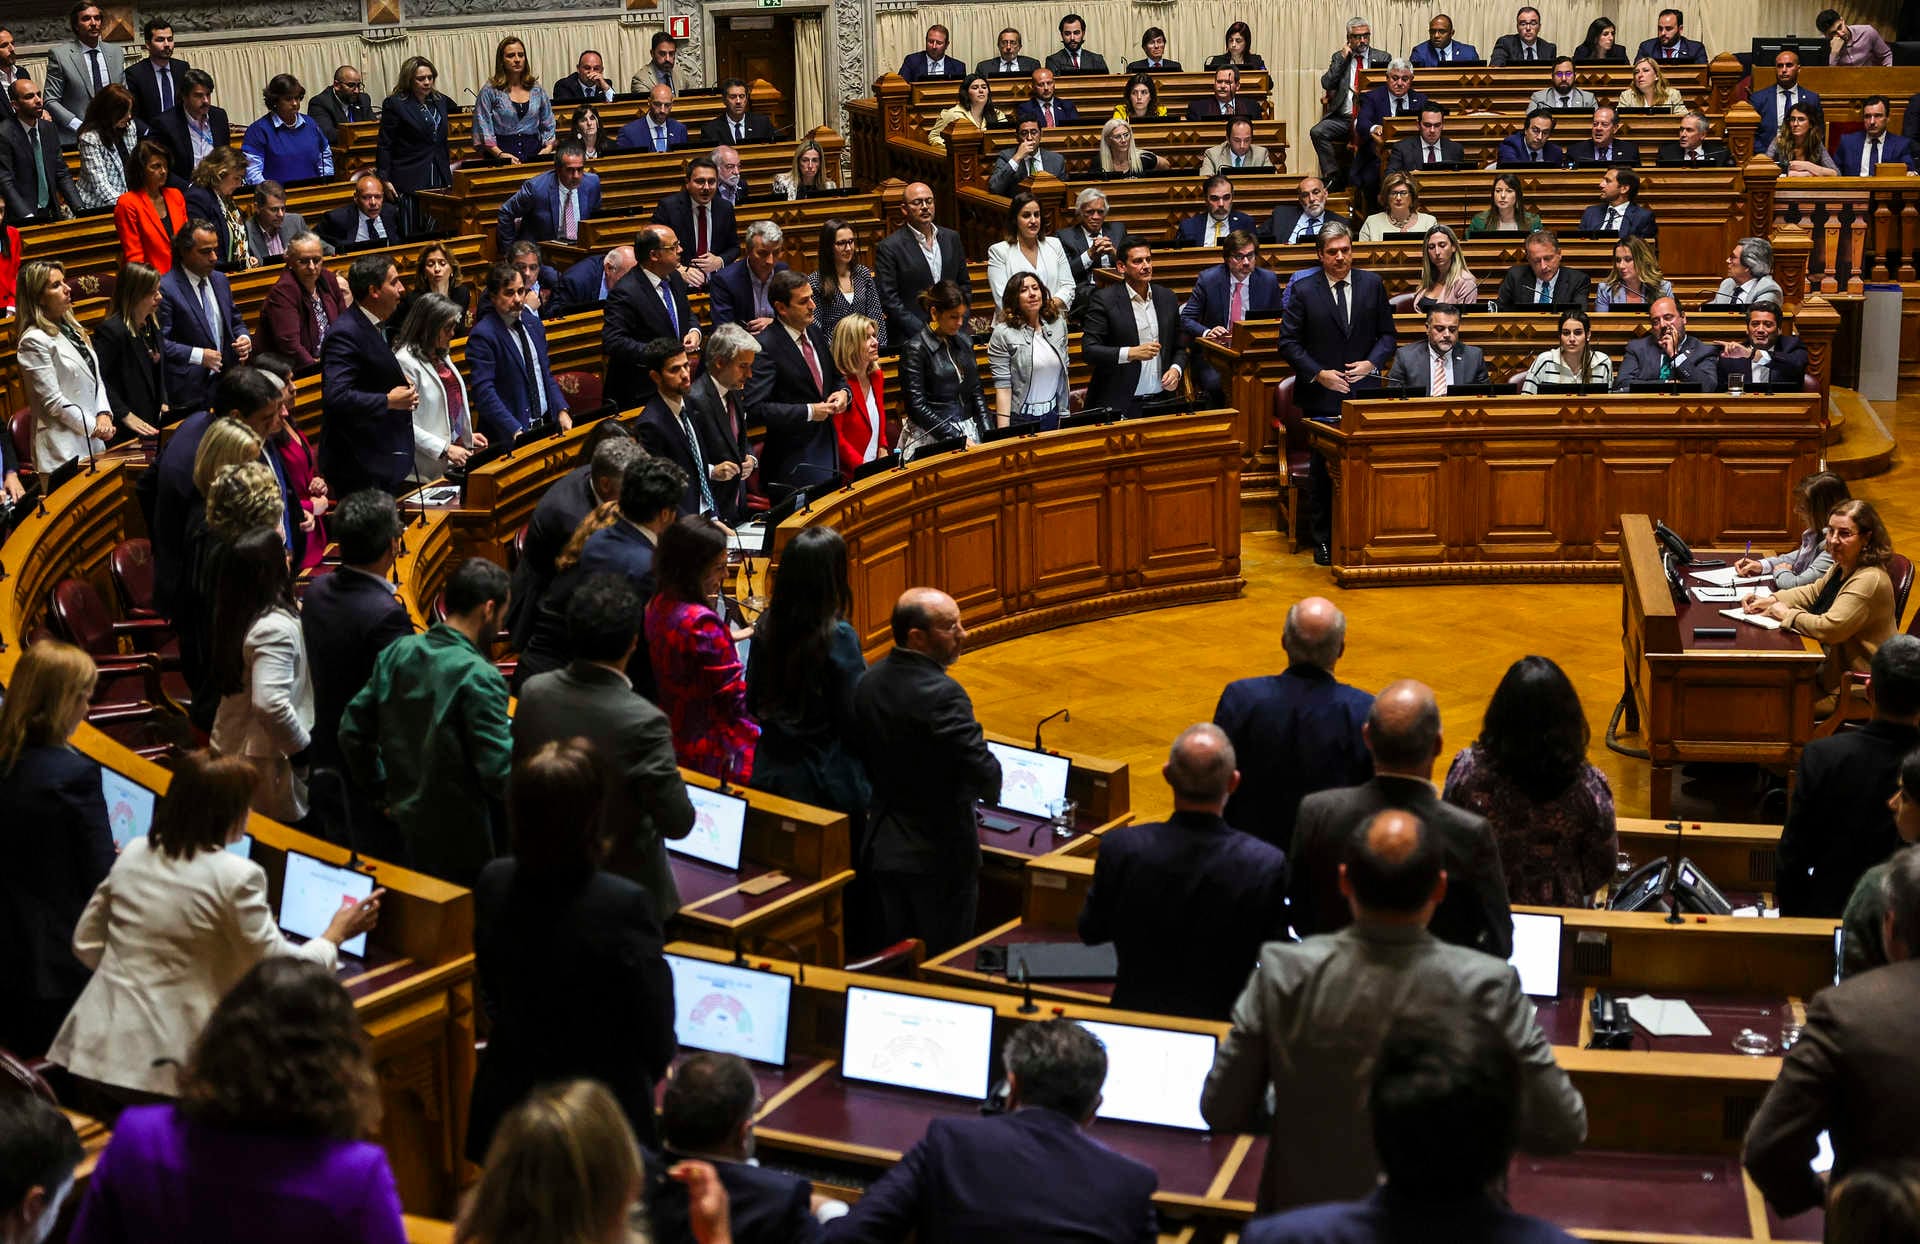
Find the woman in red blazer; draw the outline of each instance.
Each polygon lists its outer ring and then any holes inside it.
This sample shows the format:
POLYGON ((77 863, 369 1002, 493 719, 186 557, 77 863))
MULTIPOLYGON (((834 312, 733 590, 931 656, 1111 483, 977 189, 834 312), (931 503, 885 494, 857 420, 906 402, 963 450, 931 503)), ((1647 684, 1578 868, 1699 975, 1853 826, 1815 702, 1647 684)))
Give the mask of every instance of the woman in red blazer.
POLYGON ((119 195, 113 213, 125 261, 147 264, 163 275, 170 270, 173 260, 172 239, 187 218, 183 193, 166 185, 171 161, 166 148, 150 138, 136 145, 133 162, 143 173, 142 186, 119 195))
POLYGON ((874 321, 858 313, 849 313, 836 324, 831 341, 831 353, 837 368, 848 382, 851 400, 846 410, 833 417, 839 464, 844 479, 850 482, 857 467, 892 451, 897 433, 897 423, 886 416, 883 375, 879 367, 878 327, 874 321))

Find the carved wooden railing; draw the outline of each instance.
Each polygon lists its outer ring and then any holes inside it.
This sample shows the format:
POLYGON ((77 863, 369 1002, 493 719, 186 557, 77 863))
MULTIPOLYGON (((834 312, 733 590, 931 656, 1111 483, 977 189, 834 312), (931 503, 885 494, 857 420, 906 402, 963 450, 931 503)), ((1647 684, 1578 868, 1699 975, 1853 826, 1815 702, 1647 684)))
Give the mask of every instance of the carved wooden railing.
POLYGON ((1867 282, 1910 281, 1916 280, 1916 254, 1920 252, 1920 178, 1906 175, 1902 166, 1894 165, 1895 172, 1868 177, 1781 177, 1775 194, 1775 219, 1781 225, 1798 225, 1810 234, 1809 279, 1820 293, 1857 294, 1867 282))

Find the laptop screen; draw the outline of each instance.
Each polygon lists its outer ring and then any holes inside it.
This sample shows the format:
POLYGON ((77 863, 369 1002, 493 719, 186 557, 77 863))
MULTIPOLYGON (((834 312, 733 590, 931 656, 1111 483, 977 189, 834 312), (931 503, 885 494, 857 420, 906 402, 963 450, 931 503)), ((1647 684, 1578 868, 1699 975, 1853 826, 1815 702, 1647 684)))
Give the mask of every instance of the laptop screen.
MULTIPOLYGON (((278 924, 287 932, 308 939, 322 936, 336 911, 348 902, 364 899, 373 891, 374 879, 355 870, 332 866, 298 852, 287 851, 278 924)), ((365 956, 367 936, 363 933, 340 945, 341 953, 359 957, 365 956)))
POLYGON ((841 1070, 845 1078, 983 1101, 989 1088, 994 1010, 991 1006, 934 999, 852 986, 847 992, 841 1070))
POLYGON ((686 788, 696 814, 694 828, 684 839, 666 839, 666 846, 677 853, 731 870, 740 867, 745 821, 748 804, 745 799, 690 784, 686 788))
POLYGON ((1214 1061, 1217 1039, 1212 1035, 1085 1020, 1080 1024, 1104 1045, 1108 1058, 1108 1072, 1096 1117, 1201 1131, 1209 1130, 1199 1108, 1202 1091, 1214 1061))
POLYGON ((148 833, 152 825, 156 804, 156 794, 140 783, 103 766, 100 771, 100 781, 113 841, 117 849, 123 849, 133 840, 148 833))
POLYGON ((1522 913, 1512 914, 1513 928, 1513 950, 1508 962, 1517 970, 1524 994, 1538 998, 1558 998, 1560 989, 1561 940, 1563 918, 1557 915, 1522 913))
POLYGON ((1002 770, 1002 784, 997 806, 1012 811, 1038 817, 1053 816, 1053 805, 1066 796, 1070 763, 1067 758, 1033 750, 989 741, 987 747, 1000 763, 1002 770))
POLYGON ((735 1055, 756 1062, 778 1065, 785 1064, 792 982, 786 975, 666 954, 674 980, 676 1038, 681 1046, 735 1055))

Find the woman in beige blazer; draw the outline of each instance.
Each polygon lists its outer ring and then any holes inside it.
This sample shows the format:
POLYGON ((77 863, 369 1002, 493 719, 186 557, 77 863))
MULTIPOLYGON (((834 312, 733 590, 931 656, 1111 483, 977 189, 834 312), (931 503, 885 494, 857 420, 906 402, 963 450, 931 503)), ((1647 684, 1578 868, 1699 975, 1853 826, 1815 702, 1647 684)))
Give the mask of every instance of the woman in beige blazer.
POLYGON ((1826 548, 1834 564, 1819 580, 1767 597, 1748 595, 1742 604, 1747 613, 1771 616, 1785 628, 1820 642, 1828 655, 1821 672, 1823 686, 1830 694, 1815 705, 1815 716, 1824 717, 1834 710, 1842 672, 1868 672, 1877 648, 1894 633, 1897 622, 1894 590, 1888 567, 1894 552, 1885 526, 1870 503, 1856 498, 1839 504, 1826 519, 1826 548))
POLYGON ((54 1041, 48 1057, 120 1104, 177 1095, 179 1068, 216 1003, 254 964, 271 955, 296 954, 334 967, 339 944, 374 926, 383 889, 339 910, 322 936, 299 946, 283 936, 268 905, 266 876, 260 865, 225 849, 243 835, 256 778, 254 767, 243 757, 194 752, 184 757, 156 811, 151 833, 128 844, 85 908, 73 938, 74 953, 94 973, 54 1041))

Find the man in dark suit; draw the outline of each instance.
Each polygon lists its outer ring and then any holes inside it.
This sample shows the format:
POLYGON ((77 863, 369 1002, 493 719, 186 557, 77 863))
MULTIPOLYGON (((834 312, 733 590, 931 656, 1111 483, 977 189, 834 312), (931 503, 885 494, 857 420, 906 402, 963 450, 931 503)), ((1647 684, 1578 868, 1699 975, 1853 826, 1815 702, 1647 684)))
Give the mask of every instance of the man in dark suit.
POLYGON ((1417 134, 1398 140, 1388 153, 1386 171, 1416 173, 1424 166, 1462 164, 1466 161, 1466 152, 1461 144, 1444 136, 1446 109, 1436 102, 1430 101, 1420 108, 1417 134))
POLYGON ((1257 227, 1251 215, 1233 210, 1233 187, 1231 178, 1224 174, 1216 174, 1205 181, 1203 188, 1208 211, 1187 217, 1181 221, 1177 231, 1178 245, 1211 247, 1222 245, 1227 235, 1235 230, 1250 233, 1257 227))
POLYGON ((1873 95, 1864 100, 1860 106, 1865 131, 1856 131, 1843 135, 1835 149, 1834 156, 1841 175, 1870 177, 1884 164, 1901 164, 1911 171, 1920 169, 1920 153, 1907 138, 1887 133, 1890 103, 1885 95, 1873 95))
POLYGON ((1064 159, 1059 153, 1040 145, 1042 123, 1031 117, 1022 117, 1017 124, 1015 146, 1002 150, 998 155, 989 177, 988 188, 990 193, 1010 197, 1019 190, 1023 181, 1042 170, 1064 181, 1066 174, 1064 159))
POLYGON ((1277 205, 1267 224, 1267 235, 1278 244, 1287 245, 1316 239, 1324 225, 1336 221, 1349 230, 1353 228, 1351 220, 1329 212, 1329 196, 1326 183, 1314 174, 1303 174, 1297 186, 1296 202, 1277 205))
POLYGON ((1545 109, 1536 109, 1528 115, 1523 129, 1506 137, 1502 142, 1496 154, 1496 162, 1503 166, 1511 164, 1535 164, 1556 167, 1565 166, 1565 156, 1560 146, 1551 141, 1555 125, 1554 113, 1545 109))
POLYGON ((1641 42, 1633 59, 1651 58, 1662 63, 1686 63, 1707 64, 1708 58, 1703 44, 1685 37, 1683 33, 1684 16, 1681 10, 1669 8, 1660 11, 1657 17, 1657 35, 1641 42))
POLYGON ((168 148, 171 160, 171 184, 178 188, 186 186, 198 162, 214 148, 232 146, 231 128, 227 112, 211 102, 215 87, 213 78, 203 70, 189 69, 182 76, 185 81, 184 93, 174 108, 155 117, 150 123, 152 134, 168 148))
POLYGON ((148 122, 170 110, 184 97, 186 82, 184 74, 191 65, 173 55, 175 41, 173 28, 165 18, 155 17, 146 20, 142 29, 147 58, 125 69, 124 84, 133 95, 135 115, 143 122, 148 122))
POLYGON ((1098 1240, 1114 1244, 1151 1244, 1158 1232, 1151 1198, 1158 1182, 1155 1171, 1084 1136, 1081 1130, 1093 1120, 1107 1072, 1107 1052, 1091 1034, 1069 1019, 1015 1025, 1002 1054, 1010 1097, 1006 1113, 988 1118, 937 1117, 922 1139, 867 1191, 849 1215, 830 1224, 825 1238, 835 1244, 888 1244, 912 1236, 920 1244, 975 1244, 983 1240, 1098 1240))
POLYGON ((79 202, 76 188, 61 152, 58 132, 52 122, 42 116, 43 93, 31 79, 19 78, 8 89, 13 111, 8 119, 0 123, 0 198, 4 198, 4 225, 19 226, 57 221, 63 209, 75 210, 79 202))
POLYGON ((1516 16, 1516 33, 1500 36, 1496 41, 1489 62, 1492 66, 1541 63, 1552 64, 1556 59, 1556 45, 1539 37, 1541 26, 1541 16, 1538 10, 1530 5, 1520 9, 1516 16))
POLYGON ((1732 164, 1731 151, 1723 144, 1709 140, 1709 120, 1700 112, 1688 112, 1679 121, 1677 141, 1663 144, 1657 153, 1657 164, 1691 167, 1726 167, 1732 164))
POLYGON ((1823 102, 1816 92, 1799 87, 1800 57, 1794 49, 1787 48, 1775 53, 1774 62, 1775 80, 1773 84, 1752 91, 1748 101, 1760 118, 1752 149, 1757 153, 1763 153, 1771 147, 1776 136, 1785 127, 1787 110, 1796 103, 1803 103, 1815 110, 1815 116, 1822 115, 1823 102))
POLYGON ((903 197, 903 225, 876 245, 875 281, 888 322, 889 341, 901 346, 928 326, 926 314, 919 304, 918 295, 942 279, 954 282, 971 299, 971 286, 967 274, 967 261, 958 232, 935 224, 935 200, 931 187, 918 181, 908 186, 903 197), (929 253, 938 252, 939 272, 935 276, 927 261, 929 253))
POLYGON ((903 61, 898 75, 911 83, 929 79, 956 80, 966 77, 966 67, 963 59, 949 56, 950 33, 944 25, 934 24, 926 30, 924 50, 908 54, 903 61))
POLYGON ((1177 73, 1182 71, 1182 64, 1165 56, 1167 37, 1163 28, 1151 25, 1142 33, 1141 46, 1144 56, 1127 64, 1125 72, 1129 75, 1144 73, 1177 73))
POLYGON ((1479 62, 1478 52, 1472 45, 1456 40, 1451 16, 1438 12, 1429 21, 1429 38, 1410 50, 1408 58, 1415 69, 1433 68, 1448 64, 1479 62))
POLYGON ((1891 858, 1884 884, 1886 911, 1882 927, 1889 963, 1817 992, 1808 1005, 1801 1038, 1783 1057, 1780 1073, 1747 1128, 1743 1166, 1774 1211, 1784 1219, 1825 1204, 1829 1186, 1865 1169, 1896 1170, 1920 1160, 1920 1131, 1912 1126, 1920 1105, 1920 1076, 1914 1075, 1916 1054, 1910 1033, 1920 986, 1920 852, 1900 850, 1891 858), (1829 1132, 1835 1161, 1829 1175, 1811 1169, 1821 1132, 1829 1132))
POLYGON ((999 32, 997 38, 998 57, 985 59, 976 65, 973 72, 988 77, 1029 76, 1036 69, 1041 68, 1041 62, 1032 57, 1021 54, 1023 40, 1019 30, 1008 26, 999 32))
POLYGON ((946 671, 960 656, 966 635, 957 604, 943 592, 920 586, 906 590, 892 610, 893 650, 863 674, 854 692, 848 742, 865 766, 873 788, 864 840, 856 846, 855 867, 871 875, 885 944, 919 936, 934 955, 973 937, 981 856, 975 821, 974 803, 999 798, 1002 776, 999 762, 988 750, 967 693, 946 671))
POLYGON ((695 1051, 674 1069, 663 1094, 660 1121, 665 1148, 658 1161, 649 1159, 647 1201, 651 1236, 656 1244, 693 1244, 686 1187, 664 1173, 683 1160, 710 1161, 727 1193, 729 1226, 734 1244, 815 1244, 822 1229, 811 1213, 812 1185, 804 1178, 749 1163, 754 1150, 753 1117, 761 1102, 752 1068, 735 1055, 695 1051))
POLYGON ((672 116, 673 96, 672 88, 657 83, 651 90, 647 111, 624 126, 616 136, 616 149, 661 152, 677 150, 689 144, 690 137, 686 126, 672 116))
POLYGON ((1426 317, 1426 340, 1401 347, 1397 350, 1389 372, 1388 385, 1398 393, 1410 396, 1442 396, 1454 386, 1488 384, 1488 374, 1483 352, 1480 348, 1459 342, 1460 313, 1457 307, 1439 304, 1429 310, 1426 317), (1444 388, 1435 382, 1444 376, 1444 388))
POLYGON ((604 256, 590 255, 569 266, 561 275, 555 290, 552 306, 555 314, 564 315, 604 304, 622 279, 635 265, 633 246, 622 245, 611 248, 604 256))
POLYGON ((245 361, 251 353, 252 343, 246 325, 234 304, 226 276, 218 270, 218 237, 205 221, 189 221, 177 232, 173 247, 174 267, 161 278, 159 313, 168 394, 174 411, 196 411, 205 408, 220 369, 245 361))
POLYGON ((1687 333, 1685 314, 1673 297, 1656 298, 1648 309, 1653 331, 1629 342, 1624 352, 1614 385, 1616 391, 1625 391, 1635 383, 1676 381, 1684 388, 1707 392, 1715 391, 1719 381, 1718 346, 1708 344, 1687 333))
POLYGON ((0 89, 8 86, 17 79, 30 77, 25 66, 18 57, 15 32, 0 23, 0 89))
POLYGON ((1572 143, 1567 149, 1568 159, 1574 163, 1599 163, 1619 165, 1637 165, 1642 157, 1637 144, 1616 137, 1618 126, 1618 114, 1616 104, 1603 101, 1594 106, 1589 137, 1572 143))
POLYGON ((618 500, 626 465, 646 455, 625 425, 614 419, 602 420, 589 435, 583 455, 587 460, 546 488, 527 523, 513 577, 512 594, 506 624, 513 649, 525 652, 541 605, 556 579, 555 561, 587 514, 605 502, 618 500))
POLYGON ((749 88, 746 82, 737 78, 728 78, 719 84, 725 101, 725 111, 702 127, 701 135, 704 142, 711 145, 727 144, 737 147, 750 143, 773 142, 775 137, 773 124, 767 116, 748 112, 749 88))
POLYGON ((1413 88, 1414 75, 1410 64, 1403 59, 1396 59, 1388 64, 1385 84, 1371 88, 1360 99, 1354 125, 1356 138, 1352 174, 1354 181, 1373 202, 1377 194, 1381 173, 1380 143, 1384 136, 1383 124, 1387 119, 1397 117, 1415 117, 1428 102, 1427 97, 1413 88))
POLYGON ((375 120, 375 107, 364 88, 361 71, 350 64, 337 67, 328 88, 315 94, 308 102, 307 113, 330 143, 340 145, 339 127, 344 124, 375 120))
POLYGON ((578 104, 583 103, 605 104, 614 100, 617 91, 605 74, 603 57, 597 50, 589 49, 581 52, 577 58, 575 71, 555 83, 551 96, 554 103, 578 104))
POLYGON ((1872 719, 1861 728, 1810 741, 1804 751, 1779 846, 1778 898, 1781 915, 1827 919, 1840 917, 1861 875, 1902 846, 1886 796, 1899 786, 1900 761, 1920 743, 1920 639, 1896 634, 1881 644, 1873 656, 1871 676, 1872 719))
POLYGON ((705 344, 705 367, 690 389, 685 404, 703 444, 705 461, 714 465, 713 493, 719 520, 733 527, 747 516, 747 483, 760 465, 748 441, 743 394, 752 374, 760 348, 759 341, 738 324, 719 326, 705 344))
POLYGON ((318 222, 315 230, 339 251, 360 247, 383 247, 400 241, 402 236, 397 208, 386 202, 384 183, 378 175, 368 171, 355 180, 353 203, 327 211, 318 222))
POLYGON ((639 262, 609 290, 603 314, 603 350, 609 363, 605 394, 618 410, 626 411, 641 407, 654 393, 643 363, 647 344, 662 337, 681 341, 693 349, 700 345, 700 330, 689 303, 686 283, 680 275, 682 246, 673 229, 657 223, 639 232, 634 249, 639 262))
POLYGON ((1238 96, 1239 70, 1231 66, 1223 66, 1214 71, 1213 96, 1194 99, 1188 103, 1186 118, 1193 121, 1214 120, 1235 115, 1260 116, 1259 101, 1238 96))
POLYGON ((662 198, 651 215, 652 222, 668 226, 681 244, 680 273, 690 288, 700 288, 711 274, 738 257, 739 243, 733 207, 717 196, 719 178, 716 164, 709 156, 697 156, 690 160, 684 189, 662 198))
POLYGON ((1086 315, 1081 348, 1095 375, 1086 404, 1108 407, 1126 417, 1138 414, 1143 400, 1178 391, 1188 357, 1180 323, 1179 302, 1168 288, 1152 283, 1153 267, 1151 244, 1131 235, 1119 245, 1123 282, 1094 291, 1086 315))
POLYGON ((521 273, 509 264, 496 264, 489 270, 483 292, 484 306, 467 338, 466 359, 470 374, 469 392, 476 426, 495 444, 511 444, 516 436, 532 427, 557 423, 562 430, 572 427, 570 409, 552 371, 546 337, 538 317, 526 306, 526 284, 521 273))
POLYGON ((1373 760, 1376 776, 1360 786, 1319 791, 1302 800, 1295 829, 1289 892, 1292 926, 1301 937, 1344 929, 1351 921, 1351 911, 1342 896, 1339 873, 1349 839, 1359 827, 1383 809, 1398 809, 1415 815, 1439 837, 1447 880, 1446 893, 1429 926, 1438 939, 1505 958, 1512 952, 1511 912, 1497 844, 1484 817, 1440 801, 1429 779, 1442 745, 1439 710, 1431 688, 1410 679, 1389 684, 1375 699, 1362 733, 1373 760))
POLYGON ((1173 815, 1165 822, 1123 826, 1102 839, 1092 883, 1077 923, 1085 944, 1115 943, 1118 965, 1112 1004, 1120 1009, 1219 1020, 1227 1019, 1262 943, 1285 937, 1286 858, 1278 848, 1229 826, 1221 814, 1239 779, 1234 748, 1217 725, 1203 724, 1189 727, 1178 738, 1161 773, 1173 791, 1173 815))
POLYGON ((655 389, 634 425, 637 438, 650 455, 675 462, 688 476, 688 484, 677 506, 680 515, 718 512, 715 489, 724 477, 729 480, 738 474, 738 464, 707 462, 707 447, 694 421, 695 412, 687 407, 686 399, 692 384, 692 370, 686 347, 670 337, 650 342, 644 363, 655 389))
MULTIPOLYGON (((1394 349, 1394 325, 1382 278, 1352 266, 1352 238, 1346 225, 1329 221, 1315 238, 1320 270, 1299 280, 1285 303, 1279 345, 1280 356, 1293 368, 1296 377, 1295 402, 1308 418, 1329 422, 1338 421, 1342 399, 1360 382, 1375 375, 1388 364, 1394 349)), ((1314 452, 1307 509, 1316 564, 1331 565, 1332 486, 1323 456, 1314 452)))
POLYGON ((758 335, 759 352, 745 390, 744 403, 749 420, 757 420, 767 428, 763 453, 766 486, 783 494, 799 488, 814 488, 837 476, 837 446, 831 419, 846 410, 851 400, 846 380, 832 363, 830 341, 815 321, 815 299, 807 279, 789 270, 774 274, 768 290, 776 321, 758 335))
POLYGON ((1512 265, 1503 278, 1497 294, 1497 303, 1502 310, 1518 310, 1541 305, 1585 305, 1589 302, 1590 278, 1584 271, 1562 267, 1563 252, 1556 236, 1546 229, 1539 229, 1529 236, 1525 245, 1526 262, 1512 265))
POLYGON ((1057 94, 1054 70, 1043 66, 1034 70, 1031 76, 1031 95, 1016 108, 1016 119, 1020 121, 1035 120, 1044 129, 1060 125, 1076 124, 1080 119, 1080 114, 1073 102, 1057 94))
POLYGON ((314 702, 313 752, 316 764, 338 766, 341 762, 336 741, 337 725, 347 704, 366 683, 378 655, 389 644, 413 632, 411 620, 388 576, 397 554, 404 524, 391 495, 367 488, 346 496, 328 519, 328 533, 338 544, 342 564, 332 572, 312 579, 302 603, 301 622, 312 671, 314 702))
POLYGON ((715 274, 708 283, 712 324, 741 323, 751 334, 763 331, 772 323, 773 314, 768 293, 771 280, 777 272, 786 270, 789 265, 778 259, 784 247, 784 234, 773 220, 758 220, 748 227, 739 258, 715 274))
POLYGON ((507 250, 521 236, 539 242, 557 241, 571 245, 579 239, 582 223, 596 214, 601 200, 600 176, 586 170, 586 154, 583 145, 569 139, 558 144, 554 153, 552 169, 528 180, 500 205, 497 220, 500 249, 507 250))
POLYGON ((1724 343, 1717 358, 1720 391, 1727 391, 1732 377, 1743 376, 1745 387, 1767 384, 1777 388, 1799 390, 1804 380, 1808 358, 1806 347, 1796 335, 1783 335, 1781 307, 1772 303, 1757 303, 1747 308, 1747 337, 1745 341, 1724 343))
POLYGON ((1584 210, 1580 223, 1581 233, 1607 233, 1623 241, 1637 235, 1653 242, 1658 236, 1658 223, 1651 210, 1636 202, 1641 179, 1633 168, 1624 165, 1606 168, 1599 186, 1601 201, 1584 210))
POLYGON ((407 290, 390 256, 369 255, 356 258, 349 269, 347 283, 355 305, 334 322, 322 345, 321 371, 323 386, 321 468, 332 489, 342 495, 364 488, 378 488, 394 495, 404 491, 413 466, 411 411, 418 405, 418 395, 405 378, 382 329, 407 290))
POLYGON ((1344 650, 1346 619, 1329 600, 1314 596, 1295 603, 1287 613, 1281 642, 1289 663, 1284 673, 1237 680, 1224 688, 1212 718, 1233 742, 1242 778, 1223 810, 1228 824, 1286 850, 1291 848, 1300 800, 1316 791, 1362 784, 1373 777, 1373 763, 1361 733, 1374 696, 1335 679, 1335 667, 1344 650))
POLYGON ((1125 227, 1118 222, 1107 220, 1108 200, 1098 187, 1088 187, 1079 191, 1075 201, 1076 223, 1064 227, 1055 233, 1065 250, 1076 285, 1074 308, 1084 308, 1091 293, 1094 269, 1118 267, 1117 245, 1125 237, 1125 227))
MULTIPOLYGON (((1280 310, 1280 284, 1278 274, 1258 263, 1258 242, 1250 230, 1236 228, 1221 241, 1222 263, 1201 273, 1181 310, 1181 324, 1191 339, 1230 340, 1233 324, 1245 318, 1269 315, 1280 310)), ((1215 405, 1224 401, 1221 378, 1202 350, 1193 350, 1194 383, 1215 405)))
POLYGON ((1109 72, 1107 63, 1101 55, 1084 49, 1086 29, 1084 20, 1077 13, 1070 13, 1061 18, 1058 26, 1063 47, 1047 56, 1045 66, 1056 72, 1095 74, 1105 74, 1109 72))
POLYGON ((1347 151, 1358 109, 1358 100, 1363 95, 1361 79, 1366 74, 1388 69, 1393 59, 1388 53, 1372 47, 1370 26, 1365 18, 1355 17, 1346 22, 1344 45, 1330 56, 1328 67, 1319 80, 1325 107, 1324 116, 1310 129, 1310 137, 1318 158, 1320 176, 1330 184, 1343 186, 1347 165, 1347 151))
MULTIPOLYGON (((578 565, 582 583, 596 575, 613 574, 622 577, 638 595, 642 609, 655 591, 654 556, 659 536, 678 517, 678 501, 688 483, 684 472, 673 463, 645 455, 629 463, 622 477, 619 495, 620 520, 590 536, 583 547, 578 565)), ((636 649, 625 665, 635 690, 651 699, 655 686, 643 629, 636 649)))

